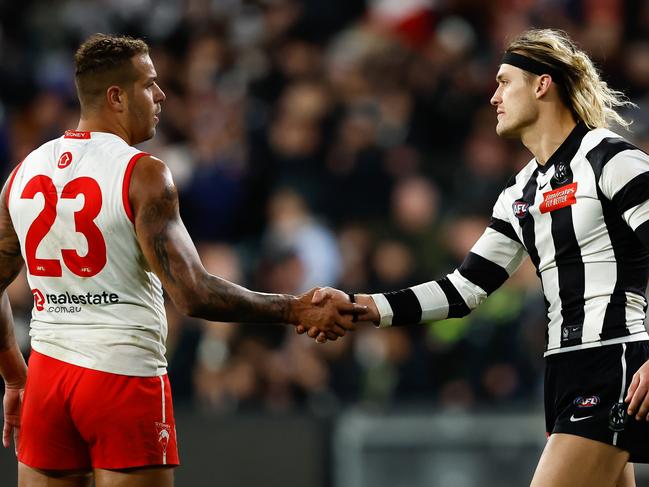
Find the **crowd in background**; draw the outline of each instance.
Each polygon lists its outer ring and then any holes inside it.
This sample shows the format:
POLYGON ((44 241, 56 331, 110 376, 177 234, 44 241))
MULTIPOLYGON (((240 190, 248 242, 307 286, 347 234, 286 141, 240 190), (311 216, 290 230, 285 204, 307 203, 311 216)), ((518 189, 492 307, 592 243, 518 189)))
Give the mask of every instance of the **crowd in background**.
MULTIPOLYGON (((499 61, 507 41, 528 27, 564 28, 603 70, 605 79, 640 106, 624 113, 635 121, 627 138, 649 151, 649 5, 646 1, 598 0, 241 0, 26 0, 0 3, 0 170, 4 176, 36 146, 77 126, 78 110, 73 81, 72 54, 81 41, 94 32, 127 34, 147 39, 166 99, 156 137, 141 146, 170 165, 181 197, 181 214, 210 272, 262 292, 301 293, 315 286, 330 285, 349 291, 390 291, 443 276, 458 265, 488 223, 493 203, 509 178, 532 158, 520 143, 495 136, 496 113, 490 102, 499 61)), ((292 327, 211 323, 182 317, 169 302, 168 361, 177 405, 221 412, 306 410, 327 415, 349 405, 465 408, 540 403, 546 319, 540 285, 529 261, 478 310, 466 318, 393 329, 362 327, 341 340, 321 345, 295 333, 292 327)), ((32 299, 23 274, 10 291, 19 338, 26 354, 29 350, 28 328, 32 299)))

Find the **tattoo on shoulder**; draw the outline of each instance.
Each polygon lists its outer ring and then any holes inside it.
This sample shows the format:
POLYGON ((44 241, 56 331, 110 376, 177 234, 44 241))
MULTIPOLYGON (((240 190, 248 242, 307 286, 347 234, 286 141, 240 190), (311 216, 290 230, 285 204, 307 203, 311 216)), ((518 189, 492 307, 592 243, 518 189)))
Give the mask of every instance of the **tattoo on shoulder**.
POLYGON ((167 246, 169 241, 168 234, 169 225, 173 224, 173 220, 178 211, 178 201, 176 187, 172 184, 167 184, 160 196, 152 200, 146 207, 143 212, 142 222, 145 226, 149 227, 153 235, 152 241, 155 254, 163 272, 170 282, 176 282, 172 273, 167 246))
POLYGON ((147 206, 143 209, 143 222, 148 225, 154 225, 162 223, 169 219, 171 215, 178 211, 178 201, 176 188, 171 184, 166 185, 160 197, 151 200, 147 206))

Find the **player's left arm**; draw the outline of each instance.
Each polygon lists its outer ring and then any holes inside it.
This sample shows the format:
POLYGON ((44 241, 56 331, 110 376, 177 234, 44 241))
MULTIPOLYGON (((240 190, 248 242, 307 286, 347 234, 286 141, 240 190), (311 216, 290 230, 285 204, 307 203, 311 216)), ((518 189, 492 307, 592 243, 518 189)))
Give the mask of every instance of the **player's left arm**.
POLYGON ((13 226, 7 206, 7 183, 0 194, 0 372, 5 384, 5 392, 3 400, 4 421, 3 432, 3 446, 9 447, 12 434, 17 449, 17 437, 20 425, 20 412, 27 371, 26 365, 15 338, 12 314, 9 300, 6 294, 6 288, 13 281, 20 271, 23 265, 19 241, 13 226))
MULTIPOLYGON (((612 202, 623 219, 634 232, 640 241, 649 249, 649 155, 625 142, 619 142, 619 147, 624 149, 611 158, 602 169, 599 182, 599 187, 605 197, 612 202)), ((645 419, 649 421, 649 362, 647 362, 634 373, 625 401, 629 404, 627 412, 638 420, 645 419)), ((645 260, 646 256, 638 255, 636 259, 645 260)), ((638 265, 646 265, 640 261, 638 265)))

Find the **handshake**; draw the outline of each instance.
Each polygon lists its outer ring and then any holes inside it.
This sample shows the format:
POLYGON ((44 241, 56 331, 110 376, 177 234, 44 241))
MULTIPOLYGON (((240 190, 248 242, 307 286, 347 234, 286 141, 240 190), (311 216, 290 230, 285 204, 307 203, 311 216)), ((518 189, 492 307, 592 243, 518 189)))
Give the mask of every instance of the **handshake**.
POLYGON ((334 340, 345 335, 347 331, 354 331, 358 322, 371 322, 378 326, 380 316, 373 299, 368 295, 352 295, 330 287, 315 288, 296 298, 293 307, 293 318, 290 322, 296 325, 296 333, 301 334, 306 334, 320 343, 334 340))

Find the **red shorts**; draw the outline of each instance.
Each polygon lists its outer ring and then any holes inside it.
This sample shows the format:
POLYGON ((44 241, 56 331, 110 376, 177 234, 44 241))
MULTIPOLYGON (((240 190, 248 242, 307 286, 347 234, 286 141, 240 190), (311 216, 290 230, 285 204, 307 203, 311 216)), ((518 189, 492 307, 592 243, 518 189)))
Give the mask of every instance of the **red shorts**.
POLYGON ((179 462, 170 386, 167 375, 156 377, 138 377, 113 374, 81 367, 57 360, 34 351, 30 356, 27 383, 24 397, 18 451, 18 460, 28 466, 44 470, 69 470, 98 468, 107 469, 119 469, 159 465, 178 465, 179 462))

